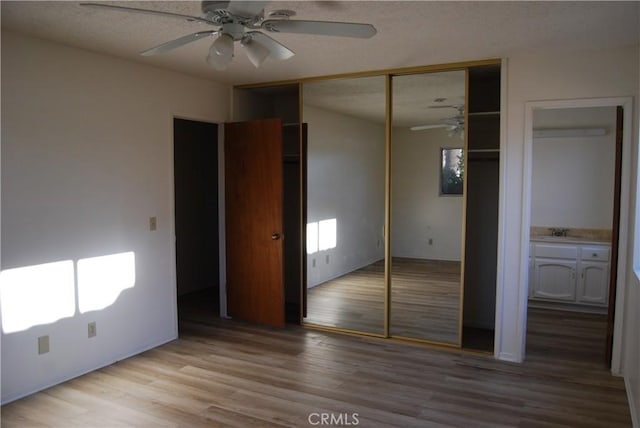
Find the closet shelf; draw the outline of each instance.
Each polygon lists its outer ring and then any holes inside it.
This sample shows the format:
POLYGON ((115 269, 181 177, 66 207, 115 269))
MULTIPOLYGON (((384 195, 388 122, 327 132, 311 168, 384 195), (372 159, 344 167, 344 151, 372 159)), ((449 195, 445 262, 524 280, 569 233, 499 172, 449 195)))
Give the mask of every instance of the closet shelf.
POLYGON ((485 112, 470 112, 469 111, 468 116, 474 117, 481 116, 498 116, 500 115, 500 111, 487 111, 485 112))

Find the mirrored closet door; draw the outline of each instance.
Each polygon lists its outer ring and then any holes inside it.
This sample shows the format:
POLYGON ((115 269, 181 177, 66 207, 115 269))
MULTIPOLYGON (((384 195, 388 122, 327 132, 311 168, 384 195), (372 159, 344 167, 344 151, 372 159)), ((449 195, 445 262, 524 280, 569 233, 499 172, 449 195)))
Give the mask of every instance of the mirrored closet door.
POLYGON ((493 348, 497 261, 497 216, 500 139, 500 62, 489 61, 485 63, 441 69, 420 69, 363 77, 318 79, 302 83, 303 124, 308 130, 306 174, 306 266, 304 324, 491 352, 493 348))
POLYGON ((466 70, 392 76, 391 196, 391 253, 392 259, 390 279, 390 336, 460 346, 461 334, 464 186, 466 70))
POLYGON ((385 319, 384 233, 385 211, 385 173, 386 165, 385 142, 385 76, 324 80, 303 84, 303 122, 307 125, 306 214, 306 311, 304 323, 378 335, 384 335, 385 319))

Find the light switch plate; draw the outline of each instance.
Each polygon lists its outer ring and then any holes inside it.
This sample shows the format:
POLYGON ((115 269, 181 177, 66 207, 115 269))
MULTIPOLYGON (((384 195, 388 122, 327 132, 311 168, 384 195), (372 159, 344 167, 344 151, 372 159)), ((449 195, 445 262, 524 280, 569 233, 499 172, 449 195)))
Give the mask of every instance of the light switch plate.
POLYGON ((38 353, 41 354, 48 353, 50 348, 49 340, 49 336, 48 335, 44 336, 38 337, 38 353))
POLYGON ((97 335, 96 322, 91 322, 89 323, 88 324, 88 336, 89 338, 94 337, 97 335))

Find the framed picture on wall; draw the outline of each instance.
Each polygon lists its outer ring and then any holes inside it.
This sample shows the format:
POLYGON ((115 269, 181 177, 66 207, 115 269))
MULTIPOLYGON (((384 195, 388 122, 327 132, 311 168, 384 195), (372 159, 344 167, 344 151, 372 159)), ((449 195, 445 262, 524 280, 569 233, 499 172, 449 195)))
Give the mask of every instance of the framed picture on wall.
POLYGON ((440 176, 440 196, 459 195, 463 195, 464 164, 464 153, 462 148, 442 148, 441 151, 440 176))

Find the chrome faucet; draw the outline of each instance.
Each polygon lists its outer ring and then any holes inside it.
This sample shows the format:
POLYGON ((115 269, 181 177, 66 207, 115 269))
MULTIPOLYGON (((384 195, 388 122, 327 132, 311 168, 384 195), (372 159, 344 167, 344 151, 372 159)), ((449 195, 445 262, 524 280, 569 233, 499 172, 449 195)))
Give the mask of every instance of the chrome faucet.
POLYGON ((551 236, 558 237, 566 237, 569 230, 570 229, 562 228, 552 228, 548 229, 551 231, 551 236))

